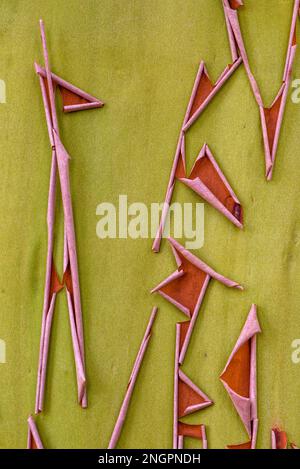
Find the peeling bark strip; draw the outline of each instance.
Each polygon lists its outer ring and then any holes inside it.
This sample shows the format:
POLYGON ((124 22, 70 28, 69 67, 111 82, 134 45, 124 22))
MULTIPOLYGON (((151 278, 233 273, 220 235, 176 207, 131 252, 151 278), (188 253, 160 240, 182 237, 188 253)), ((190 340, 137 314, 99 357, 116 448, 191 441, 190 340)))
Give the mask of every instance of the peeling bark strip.
POLYGON ((134 388, 143 360, 148 344, 152 334, 152 327, 157 314, 158 308, 154 307, 152 310, 148 324, 143 338, 131 373, 127 387, 125 396, 114 428, 109 444, 108 449, 114 449, 116 446, 123 427, 134 388))
POLYGON ((50 67, 43 21, 40 20, 41 35, 45 64, 45 69, 35 63, 35 70, 39 77, 52 155, 52 159, 49 190, 47 218, 48 234, 47 258, 43 313, 42 321, 37 383, 35 413, 43 411, 46 381, 47 363, 50 339, 56 296, 62 288, 66 285, 70 323, 76 371, 79 404, 83 407, 87 406, 83 327, 75 234, 70 186, 69 167, 70 158, 60 139, 57 115, 55 104, 55 94, 57 89, 61 90, 63 101, 63 110, 66 112, 89 109, 93 107, 103 107, 102 102, 52 73, 50 67), (58 278, 53 259, 55 210, 56 196, 57 172, 59 176, 61 190, 65 224, 64 245, 64 271, 62 283, 58 278))
POLYGON ((37 427, 32 416, 29 416, 28 421, 28 432, 27 445, 27 449, 44 449, 37 427))
POLYGON ((256 335, 261 332, 260 326, 257 317, 257 310, 256 305, 252 305, 245 324, 233 350, 220 377, 223 384, 244 425, 250 440, 245 443, 237 445, 228 445, 227 448, 232 449, 255 449, 258 427, 257 404, 256 362, 256 335))
POLYGON ((204 144, 196 160, 189 176, 177 176, 178 179, 195 192, 219 211, 234 224, 239 228, 243 228, 243 216, 242 207, 238 199, 212 154, 207 144, 204 144))
POLYGON ((175 362, 174 371, 174 393, 173 416, 173 449, 182 449, 184 446, 184 437, 190 437, 198 439, 202 441, 203 449, 207 449, 207 439, 204 425, 191 425, 180 421, 179 419, 187 415, 207 407, 213 404, 213 401, 206 395, 186 376, 180 368, 180 364, 179 360, 182 340, 181 342, 182 329, 184 332, 184 327, 185 323, 176 323, 176 330, 175 362))

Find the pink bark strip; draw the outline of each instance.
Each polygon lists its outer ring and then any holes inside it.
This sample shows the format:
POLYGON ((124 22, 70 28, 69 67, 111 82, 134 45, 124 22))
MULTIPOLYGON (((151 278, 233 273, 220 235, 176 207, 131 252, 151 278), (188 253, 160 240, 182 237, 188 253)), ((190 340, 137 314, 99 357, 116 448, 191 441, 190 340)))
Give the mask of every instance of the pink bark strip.
POLYGON ((27 449, 33 449, 32 444, 32 437, 34 440, 34 442, 36 446, 36 449, 44 449, 42 442, 37 429, 36 425, 32 416, 29 416, 28 420, 28 434, 27 445, 27 449))
POLYGON ((50 334, 54 308, 55 295, 50 295, 51 284, 53 271, 53 236, 55 212, 56 175, 58 167, 62 195, 65 223, 64 279, 69 262, 72 292, 67 291, 68 306, 70 319, 70 324, 75 361, 78 389, 78 399, 83 408, 87 406, 83 331, 79 281, 74 224, 70 188, 68 163, 69 157, 60 139, 54 93, 57 85, 90 102, 86 103, 64 106, 66 112, 83 109, 89 109, 93 107, 100 107, 104 104, 98 99, 51 73, 47 48, 43 20, 40 21, 41 36, 45 63, 45 70, 36 63, 35 68, 39 76, 50 142, 52 149, 52 161, 49 192, 47 217, 48 229, 48 241, 46 275, 39 361, 36 400, 36 413, 43 411, 43 405, 50 334))
POLYGON ((63 110, 67 113, 72 112, 83 110, 93 109, 98 108, 103 106, 102 104, 96 103, 85 103, 81 104, 78 104, 63 106, 63 110))
POLYGON ((296 27, 297 17, 299 13, 300 4, 300 0, 295 0, 294 5, 291 24, 289 40, 286 59, 282 82, 288 81, 287 80, 291 70, 291 62, 292 64, 293 60, 291 57, 292 50, 296 45, 296 27))
MULTIPOLYGON (((48 234, 47 261, 46 268, 46 278, 45 282, 44 299, 40 348, 37 385, 35 413, 40 413, 43 409, 44 394, 45 384, 45 377, 47 365, 47 360, 48 352, 44 357, 45 348, 44 344, 48 311, 50 306, 49 302, 50 296, 50 289, 52 269, 53 259, 53 241, 55 213, 56 172, 57 171, 56 162, 56 156, 54 148, 54 141, 52 131, 52 127, 57 125, 57 119, 55 109, 53 87, 49 70, 49 61, 46 44, 43 22, 40 20, 41 37, 47 73, 46 73, 50 106, 49 105, 45 86, 43 80, 40 79, 43 100, 45 111, 48 130, 50 136, 50 143, 53 148, 52 153, 52 159, 50 181, 49 187, 48 206, 47 216, 48 234)), ((51 323, 48 319, 48 332, 50 336, 51 323)), ((50 318, 52 321, 53 313, 53 309, 50 318)), ((52 297, 50 301, 52 302, 52 297)))
POLYGON ((152 250, 157 253, 160 249, 161 240, 163 235, 164 230, 167 216, 171 202, 172 197, 175 183, 175 175, 180 155, 182 141, 183 135, 181 131, 178 142, 173 164, 169 181, 166 194, 161 217, 158 229, 152 246, 152 250))
POLYGON ((190 262, 203 271, 211 277, 219 281, 228 287, 237 288, 242 290, 243 288, 241 285, 234 281, 229 279, 222 275, 218 273, 211 268, 201 260, 186 249, 179 243, 173 238, 169 237, 168 239, 170 243, 182 255, 190 262))
POLYGON ((184 445, 184 437, 183 435, 179 435, 178 440, 178 444, 177 449, 183 449, 184 445))
MULTIPOLYGON (((90 103, 85 103, 78 105, 69 106, 65 106, 64 110, 67 112, 74 110, 78 110, 87 108, 88 109, 92 107, 96 108, 97 107, 103 107, 104 103, 97 98, 75 86, 53 73, 51 73, 51 77, 53 82, 60 86, 85 99, 90 103), (70 108, 74 107, 74 109, 70 108)), ((36 71, 39 75, 45 78, 47 75, 46 70, 37 63, 35 65, 36 71)))
POLYGON ((180 132, 177 146, 169 180, 165 198, 164 206, 159 225, 156 236, 153 243, 152 248, 153 252, 159 252, 160 248, 161 241, 163 234, 167 215, 171 201, 175 183, 175 176, 178 163, 182 146, 183 133, 182 129, 188 119, 198 87, 203 70, 205 62, 201 61, 196 77, 191 95, 186 111, 182 126, 180 132))
MULTIPOLYGON (((174 280, 183 276, 184 274, 185 276, 185 272, 181 270, 177 270, 169 276, 154 288, 151 291, 151 293, 157 292, 158 291, 163 287, 167 285, 174 280)), ((191 314, 191 312, 185 308, 185 313, 186 313, 189 318, 191 314)), ((179 265, 178 268, 181 264, 181 261, 179 265)))
MULTIPOLYGON (((78 399, 78 403, 81 404, 84 395, 86 390, 86 381, 84 365, 82 361, 80 350, 79 341, 77 333, 76 320, 74 314, 72 298, 71 293, 66 288, 68 306, 70 325, 74 356, 75 358, 76 375, 77 379, 78 399)), ((69 260, 69 255, 67 241, 66 227, 65 225, 64 234, 64 272, 66 272, 68 266, 69 260)))
POLYGON ((70 324, 72 340, 73 348, 75 359, 76 374, 77 378, 78 398, 78 403, 85 407, 83 400, 86 392, 86 379, 84 366, 81 355, 80 350, 79 339, 78 339, 76 326, 71 296, 69 292, 67 292, 67 296, 69 315, 70 324))
MULTIPOLYGON (((71 272, 74 303, 74 312, 76 320, 76 325, 80 352, 80 356, 75 354, 75 360, 80 360, 85 368, 84 349, 84 342, 82 316, 81 305, 79 281, 75 234, 73 213, 71 197, 69 174, 69 160, 70 158, 55 130, 53 132, 56 151, 63 204, 66 232, 69 259, 71 272)), ((87 407, 87 402, 86 389, 81 403, 82 407, 87 407)))
POLYGON ((47 365, 49 349, 49 344, 52 326, 53 317, 55 304, 56 294, 53 294, 49 309, 47 316, 44 330, 43 345, 41 357, 42 357, 40 374, 38 394, 37 396, 38 398, 36 412, 37 414, 43 410, 45 389, 46 377, 47 365))
POLYGON ((237 60, 239 57, 237 46, 235 39, 234 34, 232 30, 230 22, 226 13, 225 7, 227 4, 228 7, 228 1, 227 3, 224 1, 222 2, 223 6, 225 19, 228 36, 231 52, 233 62, 237 60))
POLYGON ((202 425, 202 441, 203 449, 208 449, 208 445, 206 433, 205 425, 202 425))
POLYGON ((46 119, 48 132, 50 143, 51 143, 51 147, 54 147, 54 142, 52 133, 53 123, 52 125, 51 111, 49 107, 46 88, 45 83, 42 77, 40 75, 39 77, 40 85, 41 89, 46 119))
POLYGON ((271 430, 271 445, 272 449, 277 449, 276 435, 275 434, 274 430, 271 430))
POLYGON ((118 441, 126 416, 132 395, 138 374, 143 361, 144 356, 151 336, 151 330, 155 319, 157 314, 157 307, 153 307, 148 324, 139 350, 132 370, 128 384, 126 393, 117 419, 111 438, 109 444, 108 449, 114 449, 118 441))
POLYGON ((43 49, 45 64, 46 76, 47 80, 49 100, 50 104, 50 108, 52 120, 52 124, 57 133, 59 132, 57 117, 55 104, 55 100, 51 73, 47 48, 45 35, 44 24, 42 20, 40 20, 40 27, 41 37, 43 49))
POLYGON ((49 61, 46 43, 43 21, 40 19, 40 26, 46 71, 46 75, 48 88, 49 104, 44 82, 40 81, 48 129, 48 133, 51 134, 50 141, 52 148, 52 160, 48 201, 47 221, 48 229, 48 240, 47 255, 46 276, 44 296, 44 301, 40 347, 36 397, 35 413, 40 413, 43 409, 47 363, 48 350, 45 346, 45 333, 50 336, 52 316, 53 318, 54 301, 52 312, 48 321, 47 318, 49 307, 50 288, 52 271, 53 257, 53 238, 54 230, 55 208, 56 176, 57 167, 56 164, 56 158, 52 128, 50 132, 50 125, 58 128, 54 97, 53 86, 49 66, 49 61), (46 356, 43 354, 47 351, 46 356), (46 326, 48 330, 46 332, 46 326))
POLYGON ((175 299, 168 295, 164 292, 160 290, 157 290, 157 293, 171 303, 176 307, 184 314, 190 319, 190 311, 189 309, 184 307, 184 305, 183 305, 175 300, 175 299))
MULTIPOLYGON (((44 293, 44 300, 42 320, 41 333, 40 348, 38 370, 36 397, 35 413, 40 413, 43 409, 43 390, 41 394, 41 376, 44 372, 47 365, 43 356, 45 327, 48 313, 52 299, 50 299, 50 290, 52 270, 53 260, 53 242, 54 230, 55 208, 56 178, 56 157, 54 149, 52 152, 52 159, 50 179, 48 201, 47 217, 48 239, 46 269, 46 273, 44 293)), ((49 327, 51 328, 51 323, 49 327)))
POLYGON ((176 325, 176 335, 175 352, 174 375, 174 385, 173 408, 173 449, 178 449, 178 386, 179 364, 179 353, 180 331, 180 325, 178 322, 176 325))

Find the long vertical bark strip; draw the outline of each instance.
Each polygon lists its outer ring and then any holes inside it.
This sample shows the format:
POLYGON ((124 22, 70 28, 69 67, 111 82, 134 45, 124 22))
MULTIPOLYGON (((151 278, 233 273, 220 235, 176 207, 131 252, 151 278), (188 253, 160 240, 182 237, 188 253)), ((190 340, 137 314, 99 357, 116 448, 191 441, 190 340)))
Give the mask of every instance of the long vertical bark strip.
POLYGON ((53 294, 51 301, 44 328, 43 344, 41 356, 42 357, 41 362, 41 366, 39 378, 38 401, 37 413, 41 412, 43 409, 45 390, 46 377, 48 356, 49 350, 49 344, 52 326, 53 317, 55 304, 56 294, 53 294))
POLYGON ((54 149, 54 143, 52 131, 52 123, 51 110, 49 104, 45 83, 42 77, 39 77, 48 131, 50 142, 52 149, 52 157, 50 178, 48 200, 47 218, 48 238, 47 252, 46 271, 44 294, 44 300, 42 320, 40 346, 37 383, 35 413, 39 413, 43 408, 43 393, 41 393, 41 381, 46 379, 41 377, 46 368, 45 360, 43 355, 44 347, 45 327, 52 298, 50 298, 50 289, 53 260, 53 241, 54 233, 55 211, 56 189, 56 157, 54 149))
MULTIPOLYGON (((72 295, 70 289, 73 290, 72 286, 68 285, 68 281, 65 280, 68 306, 70 325, 74 356, 75 358, 76 375, 77 379, 78 395, 78 402, 81 403, 85 392, 86 381, 84 365, 82 361, 79 342, 76 325, 76 320, 74 314, 72 295)), ((69 256, 67 240, 66 227, 64 227, 64 271, 66 276, 69 263, 69 256)))
POLYGON ((177 449, 183 449, 184 447, 184 437, 183 435, 179 435, 178 438, 178 442, 177 449))
POLYGON ((208 445, 206 433, 205 425, 202 425, 202 429, 201 427, 202 433, 202 439, 203 449, 208 449, 208 445))
MULTIPOLYGON (((45 285, 44 294, 44 300, 42 320, 41 334, 39 358, 38 370, 37 387, 36 396, 35 413, 38 413, 43 410, 43 396, 41 393, 41 375, 45 366, 43 355, 44 347, 44 343, 45 327, 51 303, 55 301, 55 297, 50 298, 50 292, 51 278, 53 263, 53 243, 54 231, 55 209, 56 175, 56 159, 55 152, 53 149, 52 154, 51 172, 49 188, 48 205, 47 216, 48 238, 45 285)), ((51 322, 49 326, 51 330, 51 322)))
POLYGON ((251 339, 251 343, 250 348, 251 348, 250 357, 250 384, 249 395, 251 403, 252 432, 251 437, 251 449, 256 449, 257 436, 258 430, 258 422, 257 399, 257 339, 255 334, 251 339))
MULTIPOLYGON (((178 449, 178 445, 182 443, 178 441, 178 397, 179 399, 178 392, 178 386, 179 364, 179 356, 180 334, 180 326, 178 322, 176 325, 176 335, 175 352, 174 375, 174 383, 173 418, 173 449, 178 449)), ((183 439, 182 442, 183 445, 183 439)))
POLYGON ((58 169, 60 180, 66 228, 66 237, 64 259, 68 259, 70 263, 72 290, 72 295, 67 291, 69 314, 77 377, 79 401, 83 408, 87 406, 84 352, 84 344, 82 318, 78 271, 75 234, 70 189, 68 161, 69 157, 60 140, 58 123, 55 104, 53 76, 51 73, 47 48, 43 21, 40 19, 40 26, 45 64, 44 76, 39 75, 42 94, 50 142, 52 147, 52 160, 48 204, 47 220, 48 228, 48 241, 46 275, 42 324, 36 398, 36 413, 42 411, 43 407, 48 353, 55 298, 51 289, 51 281, 53 266, 53 237, 55 213, 56 174, 58 169))
POLYGON ((294 4, 290 33, 288 46, 286 59, 283 76, 282 81, 284 82, 287 80, 292 60, 291 57, 292 48, 296 45, 296 24, 300 6, 300 0, 294 0, 294 4))
MULTIPOLYGON (((41 75, 39 75, 39 78, 42 95, 46 119, 48 132, 50 142, 52 149, 54 146, 54 142, 52 132, 53 125, 52 124, 51 111, 49 105, 46 86, 45 84, 45 80, 43 79, 41 75)), ((35 68, 36 72, 37 72, 36 66, 35 68)))
MULTIPOLYGON (((57 115, 56 116, 55 101, 46 42, 43 21, 40 19, 40 29, 44 56, 47 80, 48 94, 47 93, 45 87, 40 78, 40 81, 50 142, 53 149, 48 202, 47 222, 48 228, 48 243, 47 254, 46 277, 44 297, 44 302, 40 348, 40 353, 38 369, 38 375, 36 401, 35 412, 38 413, 43 410, 43 406, 46 370, 47 366, 47 358, 48 352, 44 357, 45 345, 45 339, 46 327, 48 328, 47 333, 50 337, 51 327, 51 321, 47 321, 48 311, 53 298, 50 298, 50 286, 53 261, 53 237, 54 231, 55 209, 56 175, 57 166, 56 165, 56 155, 54 145, 54 141, 52 129, 50 131, 50 125, 58 130, 57 115)), ((49 320, 53 318, 53 308, 49 320)))
MULTIPOLYGON (((56 151, 58 168, 63 204, 68 252, 69 257, 73 291, 74 311, 80 351, 81 361, 85 368, 83 328, 81 305, 79 280, 76 247, 76 243, 71 196, 69 174, 69 156, 58 136, 54 128, 53 133, 56 151)), ((87 399, 86 390, 85 390, 82 401, 82 407, 87 407, 87 399)))
POLYGON ((232 30, 231 25, 225 10, 226 3, 223 1, 222 0, 222 4, 223 6, 225 19, 228 36, 231 52, 231 54, 233 62, 238 59, 239 56, 238 51, 237 45, 235 39, 234 34, 232 30))
POLYGON ((111 437, 109 444, 108 449, 112 449, 115 448, 122 430, 123 425, 125 420, 130 402, 139 371, 141 367, 143 360, 149 341, 151 337, 151 331, 154 321, 156 317, 158 308, 157 307, 153 307, 147 327, 139 349, 129 380, 125 396, 111 437))
POLYGON ((44 28, 44 24, 42 20, 40 20, 40 28, 43 50, 45 65, 46 74, 49 100, 51 113, 53 129, 59 134, 59 130, 56 110, 55 103, 55 98, 53 88, 53 84, 51 72, 48 52, 46 42, 45 32, 44 28))

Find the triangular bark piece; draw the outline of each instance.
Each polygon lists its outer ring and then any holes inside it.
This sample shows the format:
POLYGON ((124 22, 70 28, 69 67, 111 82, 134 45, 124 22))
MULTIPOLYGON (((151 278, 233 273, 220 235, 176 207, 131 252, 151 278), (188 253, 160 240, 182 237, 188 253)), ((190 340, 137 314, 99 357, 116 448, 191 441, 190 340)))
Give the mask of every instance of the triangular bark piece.
POLYGON ((243 214, 242 207, 238 199, 212 154, 207 144, 205 144, 202 148, 199 155, 196 160, 189 177, 181 178, 179 180, 189 187, 218 210, 233 223, 241 229, 243 226, 243 214))

